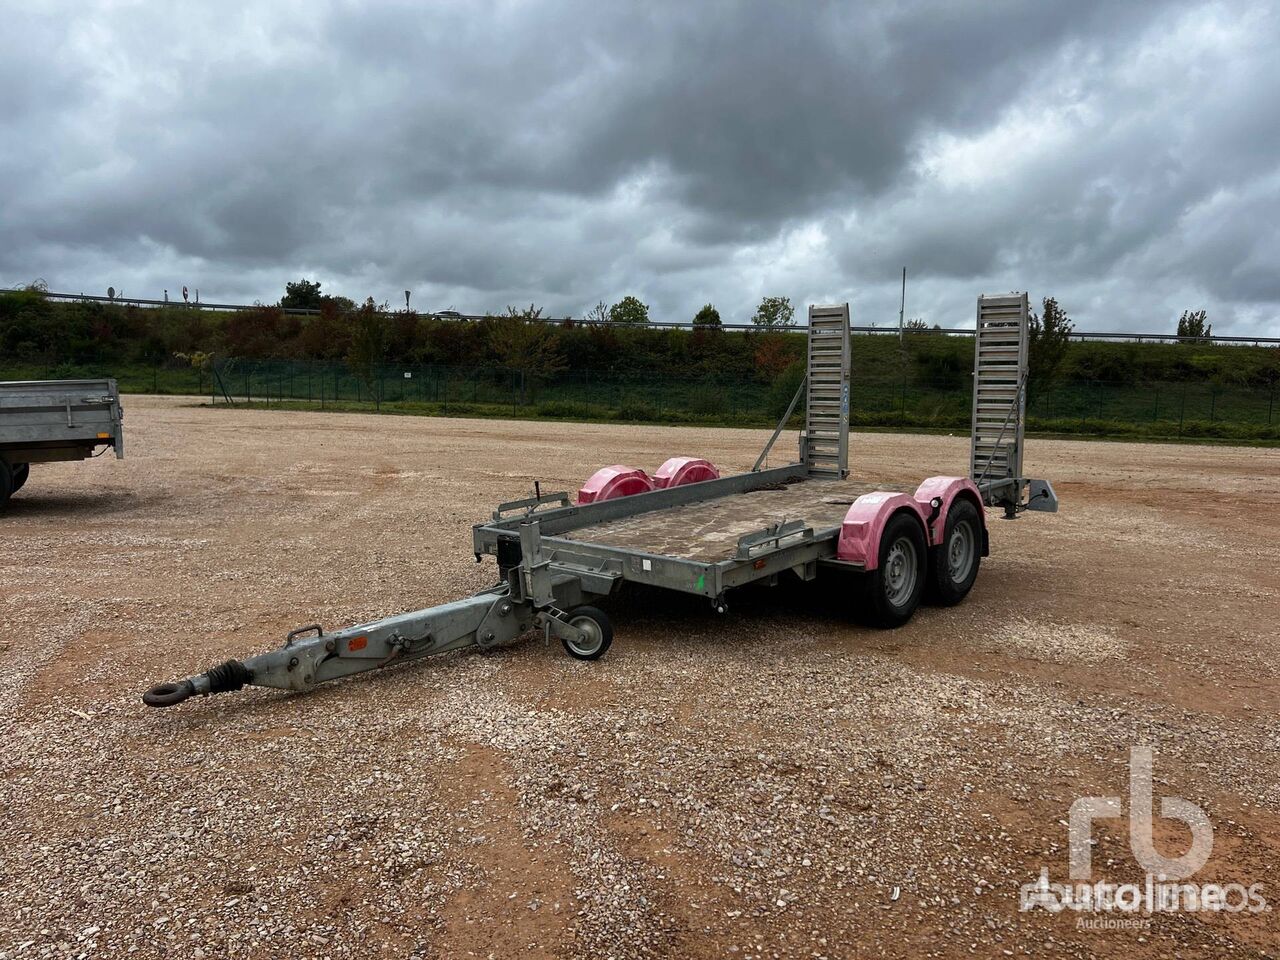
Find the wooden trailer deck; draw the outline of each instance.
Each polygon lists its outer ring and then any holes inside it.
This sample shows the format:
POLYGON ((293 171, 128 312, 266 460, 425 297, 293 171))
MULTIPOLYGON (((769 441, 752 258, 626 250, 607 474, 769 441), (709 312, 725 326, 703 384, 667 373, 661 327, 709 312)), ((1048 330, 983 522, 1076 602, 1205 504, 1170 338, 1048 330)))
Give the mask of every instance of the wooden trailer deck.
POLYGON ((580 528, 559 535, 564 538, 702 562, 716 562, 734 557, 739 538, 775 522, 801 519, 816 532, 840 526, 854 498, 878 490, 907 490, 903 487, 850 480, 806 480, 779 487, 738 494, 640 514, 580 528))

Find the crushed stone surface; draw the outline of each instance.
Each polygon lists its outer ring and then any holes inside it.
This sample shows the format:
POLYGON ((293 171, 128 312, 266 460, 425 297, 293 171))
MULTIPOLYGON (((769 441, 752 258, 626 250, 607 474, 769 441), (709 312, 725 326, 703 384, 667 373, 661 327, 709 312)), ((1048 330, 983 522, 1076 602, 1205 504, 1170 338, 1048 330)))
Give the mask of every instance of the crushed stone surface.
MULTIPOLYGON (((505 422, 211 409, 173 398, 127 397, 128 459, 40 466, 0 520, 0 957, 662 957, 1275 956, 1280 946, 1274 914, 1158 914, 1138 930, 1081 929, 1074 914, 1019 913, 1019 887, 1041 873, 1067 879, 1067 809, 1078 796, 1127 795, 1129 747, 1155 748, 1155 792, 1200 803, 1214 824, 1214 851, 1196 881, 1258 883, 1276 904, 1280 849, 1280 450, 1029 440, 1028 472, 1053 480, 1063 511, 990 522, 992 551, 968 600, 953 608, 924 607, 904 629, 885 633, 856 625, 839 578, 738 592, 723 617, 698 600, 637 591, 609 600, 616 641, 604 660, 582 664, 535 637, 498 650, 457 652, 293 695, 253 688, 154 712, 138 700, 148 686, 275 646, 300 624, 346 625, 454 599, 494 581, 493 561, 473 562, 470 529, 500 501, 577 486, 606 462, 653 469, 670 455, 707 456, 725 472, 748 470, 768 431, 505 422)), ((852 438, 854 476, 888 485, 966 470, 966 438, 874 434, 852 438)), ((1095 879, 1141 882, 1123 818, 1095 824, 1095 879)), ((1176 824, 1157 838, 1170 856, 1183 852, 1190 836, 1176 824)))

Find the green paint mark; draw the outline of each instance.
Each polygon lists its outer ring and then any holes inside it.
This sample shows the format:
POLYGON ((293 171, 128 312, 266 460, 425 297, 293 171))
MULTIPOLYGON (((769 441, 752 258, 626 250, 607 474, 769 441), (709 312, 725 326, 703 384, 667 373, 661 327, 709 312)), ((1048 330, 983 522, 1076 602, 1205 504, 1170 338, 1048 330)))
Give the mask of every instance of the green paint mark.
POLYGON ((697 583, 697 589, 700 593, 705 590, 705 574, 700 574, 697 583))

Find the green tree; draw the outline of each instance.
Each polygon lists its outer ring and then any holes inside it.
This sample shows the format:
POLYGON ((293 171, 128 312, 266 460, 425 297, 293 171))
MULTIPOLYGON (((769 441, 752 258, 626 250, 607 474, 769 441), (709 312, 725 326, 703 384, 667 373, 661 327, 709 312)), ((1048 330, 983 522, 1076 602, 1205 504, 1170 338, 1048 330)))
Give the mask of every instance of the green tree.
POLYGON ((64 359, 59 347, 63 339, 65 323, 60 323, 58 312, 46 296, 47 288, 43 280, 38 280, 18 290, 0 293, 0 358, 7 360, 16 358, 31 359, 41 357, 47 361, 64 359))
POLYGON ((929 329, 929 326, 923 318, 912 318, 905 321, 904 325, 904 329, 908 331, 920 331, 929 329))
POLYGON ((1032 390, 1043 389, 1053 382, 1068 350, 1074 323, 1053 297, 1047 297, 1042 300, 1042 316, 1031 311, 1028 327, 1029 365, 1027 391, 1028 404, 1032 390))
POLYGON ((795 309, 788 297, 764 297, 752 318, 752 323, 759 327, 769 329, 788 328, 795 325, 795 309))
POLYGON ((1207 342, 1211 340, 1212 325, 1207 323, 1207 311, 1202 309, 1197 311, 1184 311, 1177 324, 1177 336, 1184 342, 1207 342))
POLYGON ((287 282, 285 296, 281 298, 279 305, 283 308, 319 310, 324 299, 321 293, 321 283, 317 281, 310 281, 305 278, 294 282, 287 282))
POLYGON ((378 305, 370 296, 361 307, 353 312, 351 326, 352 337, 347 356, 348 365, 369 390, 375 401, 376 407, 380 409, 381 394, 380 367, 385 358, 390 338, 390 319, 387 312, 387 304, 378 305))
POLYGON ((648 306, 635 297, 628 294, 609 308, 609 320, 614 323, 623 324, 647 324, 649 321, 648 306))
POLYGON ((295 309, 320 310, 328 306, 343 312, 353 311, 357 305, 347 297, 322 294, 320 281, 310 281, 304 278, 298 281, 286 283, 286 293, 279 303, 280 308, 295 309))
POLYGON ((502 365, 520 373, 520 403, 527 403, 527 388, 531 381, 545 380, 566 369, 567 364, 560 350, 557 328, 553 324, 540 322, 541 309, 531 304, 527 309, 519 310, 509 305, 506 315, 488 318, 488 340, 490 349, 502 365))
POLYGON ((588 311, 585 316, 583 322, 588 325, 597 325, 605 323, 610 319, 608 306, 602 301, 598 301, 597 304, 588 311))
POLYGON ((698 328, 714 327, 718 328, 722 326, 721 317, 718 310, 711 304, 707 303, 697 312, 693 319, 693 327, 698 328))

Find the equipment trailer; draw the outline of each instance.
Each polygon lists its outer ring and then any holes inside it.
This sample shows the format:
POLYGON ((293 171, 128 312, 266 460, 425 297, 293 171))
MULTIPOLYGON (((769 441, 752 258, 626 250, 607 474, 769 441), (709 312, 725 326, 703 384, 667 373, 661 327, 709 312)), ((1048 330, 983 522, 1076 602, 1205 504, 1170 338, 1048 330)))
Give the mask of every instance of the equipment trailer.
POLYGON ((721 478, 712 463, 694 457, 671 458, 650 478, 644 471, 620 465, 602 468, 585 483, 575 504, 562 492, 500 504, 488 522, 473 527, 474 557, 495 556, 501 578, 495 586, 468 598, 331 633, 316 624, 289 632, 283 647, 243 661, 231 660, 187 680, 153 686, 142 698, 151 707, 173 706, 189 697, 236 690, 247 684, 303 691, 330 680, 467 646, 491 647, 536 629, 559 638, 568 654, 585 661, 600 658, 612 643, 612 626, 605 613, 587 602, 612 594, 625 581, 704 596, 722 613, 730 590, 750 583, 774 583, 783 572, 811 581, 824 566, 855 579, 866 620, 889 628, 907 622, 926 593, 937 603, 956 604, 967 594, 989 549, 984 506, 1001 507, 1008 519, 1025 510, 1057 511, 1057 502, 1049 482, 1022 477, 1022 429, 1027 371, 1027 299, 1025 294, 978 298, 970 477, 937 476, 916 484, 882 486, 847 479, 850 337, 848 304, 809 308, 807 376, 751 472, 721 478), (799 461, 770 469, 760 468, 802 396, 807 398, 799 461))

